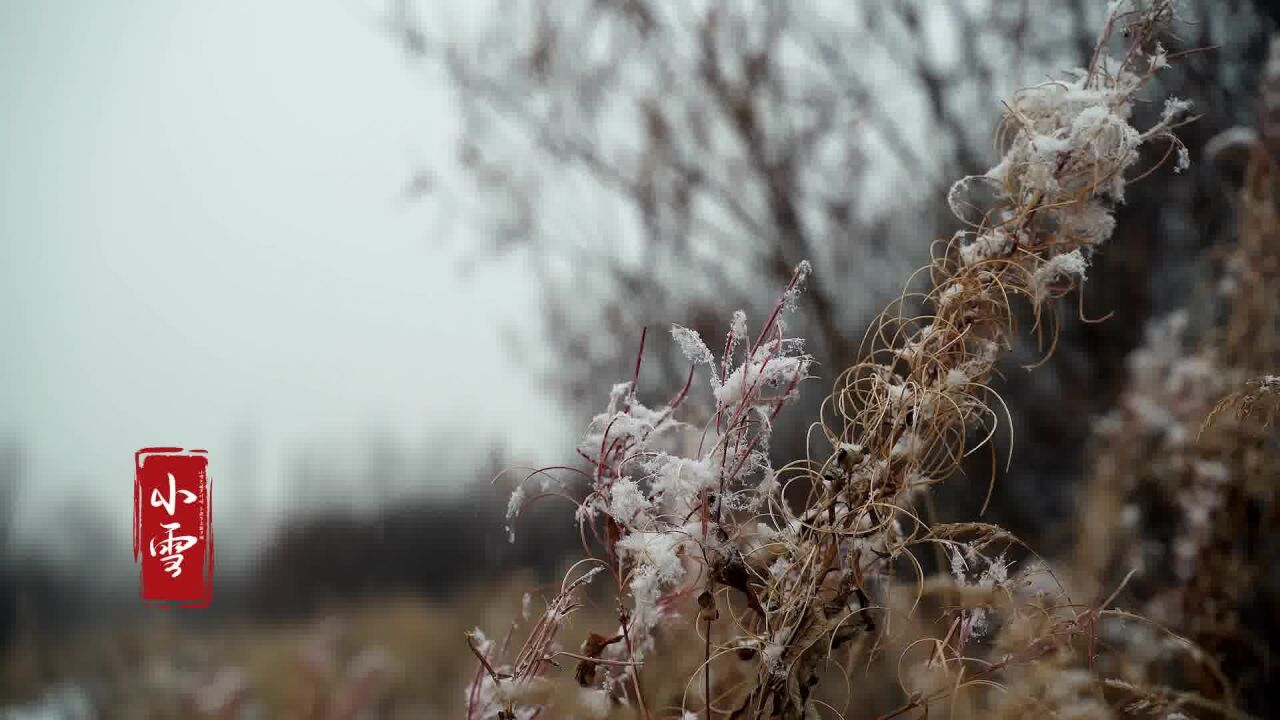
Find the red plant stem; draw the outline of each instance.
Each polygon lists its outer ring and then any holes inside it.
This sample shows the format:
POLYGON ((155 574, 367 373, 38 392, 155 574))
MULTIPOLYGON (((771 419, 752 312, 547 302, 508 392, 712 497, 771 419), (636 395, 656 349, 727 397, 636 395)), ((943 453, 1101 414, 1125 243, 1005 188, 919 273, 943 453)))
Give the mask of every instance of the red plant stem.
POLYGON ((626 404, 624 406, 624 414, 629 411, 632 398, 635 397, 644 349, 647 332, 647 325, 642 330, 639 349, 637 353, 631 385, 626 404))
POLYGON ((769 333, 786 304, 786 299, 795 287, 800 277, 800 268, 797 267, 775 306, 765 325, 762 329, 756 341, 750 346, 748 354, 748 359, 754 352, 754 351, 769 333))
POLYGON ((655 423, 655 429, 668 419, 687 396, 689 390, 695 373, 696 365, 691 365, 685 384, 679 392, 668 405, 655 423))

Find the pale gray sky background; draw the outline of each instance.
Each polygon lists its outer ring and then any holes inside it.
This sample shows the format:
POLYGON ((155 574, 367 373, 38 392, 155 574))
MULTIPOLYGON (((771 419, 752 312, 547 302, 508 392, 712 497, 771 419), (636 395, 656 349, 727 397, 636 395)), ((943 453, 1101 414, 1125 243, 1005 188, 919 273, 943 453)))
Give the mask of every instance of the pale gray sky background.
POLYGON ((219 0, 215 2, 43 0, 0 4, 0 330, 0 431, 18 438, 29 456, 18 521, 30 531, 78 495, 127 536, 133 450, 153 443, 207 447, 213 454, 218 509, 236 507, 246 479, 229 475, 228 446, 245 433, 258 436, 258 500, 274 507, 281 501, 272 483, 290 451, 317 444, 358 449, 372 430, 411 444, 446 425, 465 435, 493 436, 524 457, 561 448, 571 432, 534 387, 528 370, 499 346, 499 325, 530 313, 530 288, 510 266, 459 279, 430 204, 405 202, 401 191, 420 160, 435 164, 452 154, 456 120, 446 86, 408 64, 397 45, 379 29, 380 4, 353 0, 219 0))

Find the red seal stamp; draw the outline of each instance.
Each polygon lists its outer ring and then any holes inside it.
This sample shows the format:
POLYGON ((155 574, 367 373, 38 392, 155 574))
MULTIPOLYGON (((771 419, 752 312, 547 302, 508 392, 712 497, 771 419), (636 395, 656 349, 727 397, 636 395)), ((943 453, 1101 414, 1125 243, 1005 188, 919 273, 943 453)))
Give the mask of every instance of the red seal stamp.
POLYGON ((142 599, 147 602, 184 607, 206 607, 212 599, 212 578, 214 559, 207 451, 165 447, 151 447, 136 451, 135 458, 134 510, 134 557, 140 568, 142 599))

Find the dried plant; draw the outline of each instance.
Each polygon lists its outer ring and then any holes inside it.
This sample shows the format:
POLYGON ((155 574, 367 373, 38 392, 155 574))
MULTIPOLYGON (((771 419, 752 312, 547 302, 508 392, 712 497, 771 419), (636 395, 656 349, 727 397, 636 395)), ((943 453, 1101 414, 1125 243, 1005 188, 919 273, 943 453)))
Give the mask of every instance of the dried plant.
MULTIPOLYGON (((1087 604, 1075 603, 1043 563, 1014 563, 1033 556, 1013 535, 989 523, 928 523, 927 490, 959 470, 963 458, 988 445, 999 421, 999 395, 989 386, 996 362, 1019 331, 1015 304, 1028 303, 1033 330, 1050 354, 1057 331, 1056 301, 1082 282, 1092 256, 1108 238, 1127 183, 1171 159, 1180 172, 1188 155, 1173 131, 1187 120, 1188 102, 1169 98, 1157 122, 1141 131, 1129 123, 1140 90, 1172 57, 1160 40, 1176 23, 1171 2, 1114 2, 1087 68, 1018 92, 1008 99, 996 143, 1003 159, 985 175, 967 177, 953 186, 947 202, 966 228, 936 245, 925 291, 912 283, 868 331, 860 362, 841 373, 813 428, 810 458, 775 470, 769 463, 768 440, 774 421, 813 367, 800 342, 786 336, 785 319, 810 269, 800 265, 753 341, 743 312, 734 315, 718 357, 695 332, 678 326, 671 333, 693 365, 685 385, 670 402, 654 410, 639 402, 637 388, 644 337, 632 381, 614 386, 607 411, 594 418, 579 452, 587 467, 546 469, 528 476, 511 498, 513 519, 535 498, 557 494, 573 500, 591 562, 608 572, 618 599, 618 627, 590 636, 578 660, 579 692, 608 699, 605 705, 517 693, 470 711, 468 718, 605 717, 611 709, 644 717, 803 718, 847 715, 854 695, 894 703, 885 718, 947 705, 953 713, 993 712, 1004 717, 1100 717, 1123 712, 1189 712, 1192 707, 1236 716, 1230 701, 1170 688, 1107 657, 1136 653, 1132 638, 1107 636, 1120 621, 1147 628, 1143 636, 1178 648, 1184 661, 1219 676, 1214 663, 1186 638, 1110 606, 1124 582, 1087 604), (834 669, 849 681, 860 664, 894 667, 898 688, 850 689, 843 710, 820 696, 818 685, 834 669), (700 367, 710 370, 713 412, 705 424, 693 427, 678 419, 700 367), (685 657, 697 646, 701 661, 673 696, 653 690, 668 685, 679 664, 662 660, 663 649, 685 657), (1152 144, 1162 152, 1134 178, 1141 149, 1152 144)), ((503 671, 483 652, 482 663, 495 688, 564 653, 547 644, 530 666, 524 652, 503 671)))
MULTIPOLYGON (((1209 145, 1216 162, 1234 155, 1243 161, 1243 181, 1235 194, 1239 233, 1224 255, 1214 290, 1214 307, 1197 317, 1219 327, 1196 328, 1196 316, 1184 309, 1149 328, 1147 342, 1130 359, 1130 381, 1118 408, 1096 425, 1099 449, 1082 507, 1074 574, 1084 586, 1101 587, 1125 573, 1135 573, 1128 595, 1151 617, 1176 627, 1219 662, 1235 687, 1200 678, 1202 691, 1210 697, 1248 696, 1251 707, 1265 708, 1271 651, 1255 638, 1266 635, 1280 601, 1257 579, 1265 578, 1280 549, 1268 540, 1269 530, 1280 518, 1273 484, 1280 470, 1280 438, 1272 425, 1280 402, 1280 382, 1272 373, 1280 364, 1280 312, 1274 296, 1280 274, 1280 189, 1277 185, 1276 144, 1263 130, 1231 129, 1209 145)), ((1262 117, 1271 118, 1280 104, 1280 42, 1275 42, 1262 91, 1262 117)))

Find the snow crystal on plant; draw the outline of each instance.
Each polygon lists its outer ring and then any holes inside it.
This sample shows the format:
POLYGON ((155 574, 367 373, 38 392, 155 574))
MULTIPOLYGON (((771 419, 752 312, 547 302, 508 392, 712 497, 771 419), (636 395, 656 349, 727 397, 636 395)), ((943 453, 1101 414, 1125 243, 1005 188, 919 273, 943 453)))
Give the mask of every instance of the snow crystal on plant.
POLYGON ((972 265, 984 260, 1003 256, 1010 250, 1011 240, 1008 234, 1001 228, 997 228, 974 238, 971 242, 960 249, 960 257, 963 265, 972 265))
POLYGON ((1052 284, 1062 276, 1078 276, 1083 280, 1089 263, 1078 248, 1069 252, 1054 256, 1036 270, 1033 277, 1033 284, 1036 300, 1041 301, 1048 297, 1052 284))
POLYGON ((952 212, 957 218, 964 218, 966 208, 962 201, 962 197, 967 193, 968 187, 973 178, 972 176, 966 176, 954 182, 949 189, 947 197, 947 203, 952 212))
POLYGON ((713 359, 711 352, 698 333, 689 328, 674 324, 671 329, 672 336, 678 344, 686 357, 695 364, 711 364, 713 359))
POLYGON ((1086 245, 1098 245, 1110 238, 1114 230, 1116 223, 1112 210, 1098 200, 1092 200, 1086 203, 1075 205, 1070 208, 1058 211, 1058 216, 1062 223, 1075 231, 1080 242, 1086 245))
POLYGON ((736 339, 742 339, 746 337, 747 333, 747 320, 745 312, 741 310, 736 310, 733 315, 730 326, 730 331, 736 339))
MULTIPOLYGON (((575 518, 583 525, 605 512, 617 523, 620 537, 612 544, 631 606, 626 645, 614 644, 604 651, 607 658, 639 661, 653 647, 653 634, 675 599, 692 590, 686 563, 694 548, 728 553, 730 534, 717 523, 722 512, 757 511, 777 485, 768 455, 772 417, 783 403, 791 399, 811 364, 799 339, 782 337, 782 312, 793 305, 811 266, 802 262, 771 317, 768 337, 757 347, 751 347, 745 313, 737 310, 731 319, 723 357, 720 361, 697 332, 679 325, 671 327, 672 340, 693 363, 711 366, 711 394, 716 401, 714 420, 701 431, 674 419, 679 401, 653 410, 638 401, 634 382, 614 384, 606 410, 593 418, 578 449, 591 463, 589 499, 580 504, 575 518), (738 349, 745 341, 749 350, 737 365, 738 349), (715 520, 705 510, 715 509, 715 520)), ((616 671, 606 670, 605 687, 631 672, 630 665, 616 671)))
POLYGON ((525 497, 525 492, 522 486, 517 486, 512 492, 508 502, 506 517, 510 519, 516 516, 524 503, 525 497))
POLYGON ((472 640, 478 652, 487 657, 491 651, 493 646, 493 641, 488 638, 480 627, 474 627, 470 634, 472 640))
POLYGON ((1021 570, 1017 573, 1016 586, 1022 593, 1033 596, 1042 595, 1050 595, 1056 592, 1059 588, 1051 570, 1041 560, 1035 560, 1023 566, 1021 570))
POLYGON ((754 533, 757 538, 766 542, 771 542, 776 540, 781 537, 781 533, 769 524, 761 522, 757 522, 754 533))
POLYGON ((904 432, 892 449, 890 455, 895 458, 899 457, 916 458, 920 456, 929 447, 927 441, 914 431, 904 432))
POLYGON ((709 460, 699 460, 675 456, 659 452, 644 465, 645 469, 651 479, 652 487, 655 496, 661 496, 667 507, 678 513, 688 512, 699 500, 698 496, 702 490, 716 485, 716 477, 709 460))
POLYGON ((766 644, 761 654, 765 665, 770 671, 779 675, 784 669, 782 661, 786 648, 786 643, 791 633, 787 628, 781 628, 773 633, 771 640, 766 644))
MULTIPOLYGON (((795 280, 791 287, 787 290, 784 296, 784 309, 787 311, 793 311, 798 298, 803 291, 804 285, 812 271, 812 267, 808 260, 802 260, 797 267, 795 273, 795 280)), ((781 323, 783 318, 779 317, 776 322, 781 323)))
POLYGON ((939 309, 945 308, 957 297, 962 294, 963 290, 962 286, 959 282, 954 282, 946 285, 938 295, 936 304, 939 309))
POLYGON ((630 592, 633 600, 631 629, 640 640, 633 648, 633 653, 637 659, 642 659, 647 649, 652 643, 649 633, 658 625, 662 612, 659 602, 662 595, 662 583, 654 566, 644 565, 638 568, 631 577, 630 592))
POLYGON ((932 323, 921 328, 915 336, 901 348, 895 351, 898 356, 910 361, 916 357, 935 331, 935 327, 932 323))
POLYGON ((761 501, 780 490, 782 486, 775 472, 772 467, 767 465, 761 469, 760 478, 756 486, 756 494, 761 501))
POLYGON ((1160 123, 1164 125, 1169 125, 1175 122, 1189 111, 1193 104, 1190 100, 1174 97, 1168 97, 1165 102, 1160 123))
POLYGON ((622 478, 614 482, 610 490, 609 511, 614 520, 625 526, 629 525, 650 508, 650 502, 636 482, 630 478, 622 478))
MULTIPOLYGON (((641 403, 633 401, 627 407, 625 411, 616 410, 617 400, 629 393, 619 394, 619 388, 630 388, 630 383, 615 385, 608 411, 597 415, 591 422, 579 448, 585 454, 593 456, 600 452, 606 441, 619 441, 648 442, 660 422, 668 415, 667 408, 652 410, 641 403)), ((677 424, 668 422, 666 427, 673 427, 677 424)))
POLYGON ((1189 151, 1185 146, 1179 146, 1177 153, 1177 159, 1175 163, 1174 170, 1175 174, 1180 174, 1190 167, 1191 163, 1189 151))
POLYGON ((1056 177, 1060 157, 1072 150, 1072 142, 1067 138, 1041 134, 1037 134, 1028 141, 1028 162, 1022 178, 1024 187, 1043 190, 1047 192, 1056 192, 1059 186, 1056 177))
POLYGON ((886 395, 893 406, 899 408, 904 407, 910 403, 914 393, 910 385, 895 385, 891 384, 885 386, 886 395))
POLYGON ((716 399, 722 407, 736 407, 752 392, 768 387, 785 387, 805 378, 809 362, 807 357, 770 355, 761 348, 753 359, 736 368, 714 393, 716 399))
MULTIPOLYGON (((1138 158, 1137 148, 1148 138, 1164 135, 1191 105, 1184 100, 1172 99, 1166 105, 1161 121, 1145 133, 1140 133, 1129 124, 1133 95, 1144 79, 1125 69, 1115 76, 1103 76, 1100 83, 1098 74, 1079 71, 1072 80, 1052 80, 1020 91, 1008 100, 1006 122, 1013 134, 1006 154, 985 176, 1003 183, 1017 201, 1052 204, 1056 198, 1086 190, 1122 202, 1125 183, 1124 173, 1138 158)), ((1167 62, 1167 53, 1158 47, 1152 65, 1167 62)), ((959 191, 953 186, 952 197, 959 191)), ((966 258, 968 264, 976 259, 966 258)))
POLYGON ((952 573, 958 584, 965 584, 965 574, 968 568, 963 555, 957 546, 948 546, 950 557, 950 566, 952 573))
POLYGON ((1003 556, 988 560, 988 568, 983 572, 978 581, 978 586, 986 589, 990 589, 996 587, 1004 587, 1008 581, 1008 570, 1009 564, 1003 556))
POLYGON ((611 388, 610 393, 610 401, 607 412, 612 413, 616 412, 619 401, 624 399, 631 395, 634 385, 630 382, 615 383, 611 388))
POLYGON ((674 583, 684 576, 684 565, 678 553, 685 539, 669 532, 647 532, 641 531, 629 533, 615 544, 617 549, 630 555, 645 568, 653 570, 655 583, 674 583))
POLYGON ((1101 177, 1101 172, 1110 172, 1114 166, 1115 171, 1110 178, 1110 186, 1098 188, 1108 193, 1117 200, 1123 200, 1124 180, 1123 171, 1137 159, 1138 148, 1142 141, 1141 135, 1107 104, 1086 106, 1074 119, 1071 126, 1071 142, 1073 153, 1084 156, 1094 162, 1097 169, 1091 179, 1096 182, 1106 181, 1107 177, 1101 177))
POLYGON ((552 690, 549 679, 545 677, 527 677, 522 679, 505 681, 494 687, 493 698, 502 705, 515 708, 517 720, 531 720, 539 715, 542 706, 546 705, 552 690))
POLYGON ((1170 67, 1168 59, 1168 55, 1167 51, 1160 42, 1157 42, 1154 50, 1150 58, 1150 67, 1153 71, 1170 67))

